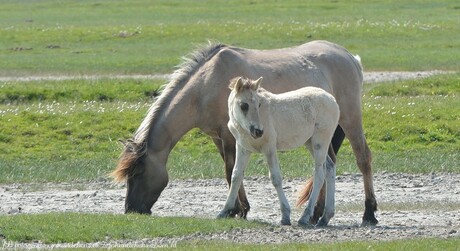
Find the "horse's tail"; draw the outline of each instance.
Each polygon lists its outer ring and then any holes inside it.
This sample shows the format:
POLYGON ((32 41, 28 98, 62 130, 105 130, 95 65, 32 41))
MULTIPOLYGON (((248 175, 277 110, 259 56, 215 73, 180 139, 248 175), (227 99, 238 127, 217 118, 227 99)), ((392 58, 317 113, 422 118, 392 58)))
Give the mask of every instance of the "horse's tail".
POLYGON ((120 157, 116 168, 110 174, 116 182, 121 182, 128 178, 133 172, 140 158, 145 154, 146 150, 145 143, 136 143, 131 140, 127 140, 129 141, 123 143, 125 148, 120 157))
POLYGON ((363 83, 363 66, 361 61, 361 57, 358 55, 352 55, 354 64, 357 69, 360 76, 360 79, 362 85, 363 83))
POLYGON ((359 63, 361 66, 361 58, 358 54, 353 56, 359 63))
POLYGON ((296 203, 296 207, 300 207, 308 201, 310 197, 312 191, 313 185, 313 177, 309 178, 304 186, 299 193, 298 199, 297 199, 296 203))

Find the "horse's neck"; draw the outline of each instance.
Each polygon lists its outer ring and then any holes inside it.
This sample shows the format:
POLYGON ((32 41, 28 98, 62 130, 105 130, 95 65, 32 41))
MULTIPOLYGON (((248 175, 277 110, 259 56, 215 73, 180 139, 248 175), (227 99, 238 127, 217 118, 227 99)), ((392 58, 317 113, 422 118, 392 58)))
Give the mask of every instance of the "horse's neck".
POLYGON ((157 101, 149 112, 149 114, 143 122, 148 129, 146 132, 145 139, 148 149, 155 152, 162 151, 166 151, 169 153, 179 140, 190 130, 195 127, 196 107, 192 105, 191 95, 182 95, 178 93, 171 92, 170 96, 162 97, 157 101))

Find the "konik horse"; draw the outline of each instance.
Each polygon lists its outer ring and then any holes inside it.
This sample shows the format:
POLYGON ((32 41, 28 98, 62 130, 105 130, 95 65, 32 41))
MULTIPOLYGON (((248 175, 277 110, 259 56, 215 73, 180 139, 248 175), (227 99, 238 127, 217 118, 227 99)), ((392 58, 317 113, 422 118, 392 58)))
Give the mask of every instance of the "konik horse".
MULTIPOLYGON (((339 45, 325 41, 313 41, 296 47, 268 50, 256 50, 233 47, 222 44, 212 44, 191 54, 172 75, 171 80, 151 107, 143 121, 131 139, 127 140, 116 169, 112 173, 117 181, 127 180, 127 191, 124 211, 151 214, 151 209, 168 183, 168 174, 166 165, 170 152, 183 135, 193 128, 199 128, 205 133, 211 136, 225 163, 226 182, 231 183, 231 176, 235 160, 235 140, 227 126, 228 119, 227 100, 230 93, 228 86, 229 81, 238 76, 255 79, 262 75, 264 82, 264 87, 271 92, 280 93, 310 86, 322 88, 334 96, 340 108, 339 124, 332 140, 332 148, 336 154, 345 136, 349 139, 364 181, 365 201, 365 209, 363 217, 363 224, 378 224, 374 211, 378 210, 374 192, 371 164, 371 154, 364 135, 362 121, 361 98, 363 76, 360 61, 339 45)), ((239 209, 236 213, 245 218, 250 208, 243 185, 241 185, 237 202, 239 209)), ((315 222, 323 213, 324 195, 318 202, 315 212, 315 222)))
POLYGON ((236 158, 231 180, 230 190, 224 208, 219 214, 219 218, 229 217, 234 208, 238 190, 243 179, 245 169, 249 161, 251 153, 255 152, 264 154, 269 167, 270 179, 277 192, 282 216, 281 225, 291 225, 290 217, 291 209, 282 187, 282 177, 277 152, 279 150, 288 150, 305 145, 310 151, 315 162, 314 177, 311 195, 307 206, 299 221, 299 225, 307 226, 311 221, 321 188, 325 183, 325 206, 323 214, 316 226, 326 226, 334 215, 335 209, 335 164, 328 156, 329 146, 338 123, 340 111, 334 97, 324 90, 316 87, 305 87, 292 91, 279 94, 273 94, 260 87, 262 77, 255 81, 239 77, 230 83, 231 92, 228 101, 229 129, 236 140, 236 158), (328 160, 330 165, 325 165, 328 160))

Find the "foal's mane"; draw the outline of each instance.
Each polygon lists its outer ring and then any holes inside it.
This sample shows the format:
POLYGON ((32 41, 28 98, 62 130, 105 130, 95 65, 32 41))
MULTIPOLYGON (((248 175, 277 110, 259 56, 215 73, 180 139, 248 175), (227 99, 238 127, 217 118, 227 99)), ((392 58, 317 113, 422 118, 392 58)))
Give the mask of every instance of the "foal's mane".
POLYGON ((187 83, 189 78, 206 62, 224 47, 226 47, 226 45, 219 43, 210 43, 208 45, 197 50, 182 58, 182 62, 173 73, 168 84, 164 86, 160 96, 158 98, 150 108, 145 118, 131 139, 129 139, 124 142, 124 149, 119 158, 117 166, 111 174, 117 183, 123 181, 128 177, 133 174, 135 168, 147 151, 147 140, 150 128, 158 114, 169 102, 178 90, 182 89, 187 83))
POLYGON ((238 91, 246 89, 251 89, 253 85, 255 85, 256 84, 252 82, 251 79, 247 78, 240 77, 236 77, 230 80, 229 89, 234 90, 235 88, 238 81, 239 80, 243 81, 242 82, 242 84, 238 90, 235 90, 235 91, 239 92, 238 91))

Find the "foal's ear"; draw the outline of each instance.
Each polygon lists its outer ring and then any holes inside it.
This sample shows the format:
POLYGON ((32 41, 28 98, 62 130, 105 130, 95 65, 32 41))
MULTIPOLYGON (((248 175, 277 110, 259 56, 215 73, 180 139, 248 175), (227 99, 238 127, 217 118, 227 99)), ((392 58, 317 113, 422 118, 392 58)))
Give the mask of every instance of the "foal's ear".
POLYGON ((243 84, 242 77, 239 77, 235 79, 230 83, 229 88, 232 90, 236 90, 234 91, 238 92, 243 88, 243 84))
POLYGON ((258 89, 259 88, 262 81, 263 77, 258 78, 260 79, 255 80, 251 86, 251 87, 254 91, 258 89))

